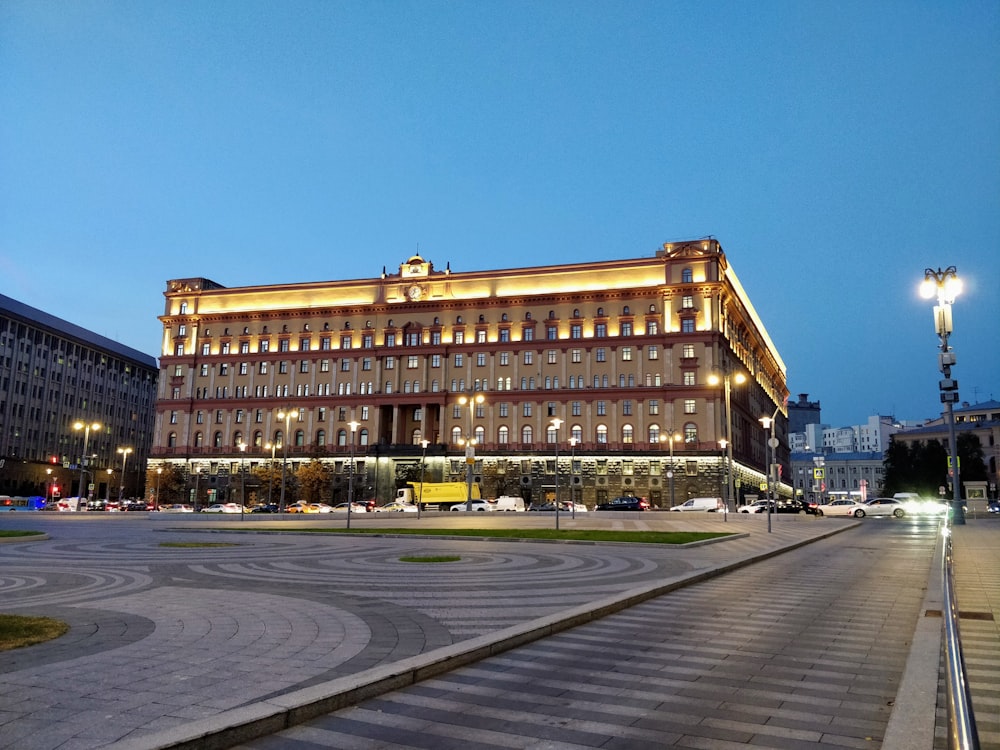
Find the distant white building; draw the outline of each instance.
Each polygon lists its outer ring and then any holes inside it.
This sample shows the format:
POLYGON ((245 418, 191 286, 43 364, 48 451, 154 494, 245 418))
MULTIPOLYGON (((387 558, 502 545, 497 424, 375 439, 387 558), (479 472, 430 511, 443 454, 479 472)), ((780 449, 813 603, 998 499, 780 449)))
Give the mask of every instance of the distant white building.
POLYGON ((832 454, 849 453, 884 453, 889 444, 890 437, 906 427, 906 423, 900 422, 889 416, 872 415, 865 424, 842 427, 834 427, 824 424, 808 424, 803 432, 792 433, 789 437, 790 448, 792 452, 832 454))

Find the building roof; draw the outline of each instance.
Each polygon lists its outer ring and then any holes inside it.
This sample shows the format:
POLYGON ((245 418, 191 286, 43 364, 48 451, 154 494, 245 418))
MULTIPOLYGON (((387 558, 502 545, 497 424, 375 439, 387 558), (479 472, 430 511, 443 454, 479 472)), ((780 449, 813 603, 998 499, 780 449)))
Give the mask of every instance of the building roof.
POLYGON ((110 352, 154 370, 158 368, 156 359, 146 354, 54 316, 1 294, 0 295, 0 311, 34 325, 48 329, 53 332, 74 340, 96 349, 110 352))

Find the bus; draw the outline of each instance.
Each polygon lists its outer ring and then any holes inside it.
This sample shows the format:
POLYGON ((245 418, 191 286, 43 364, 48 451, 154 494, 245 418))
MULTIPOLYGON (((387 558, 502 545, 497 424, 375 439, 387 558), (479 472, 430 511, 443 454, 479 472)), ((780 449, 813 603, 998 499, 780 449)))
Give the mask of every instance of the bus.
POLYGON ((45 509, 46 505, 46 498, 39 496, 33 496, 27 497, 0 495, 0 511, 39 511, 45 509))

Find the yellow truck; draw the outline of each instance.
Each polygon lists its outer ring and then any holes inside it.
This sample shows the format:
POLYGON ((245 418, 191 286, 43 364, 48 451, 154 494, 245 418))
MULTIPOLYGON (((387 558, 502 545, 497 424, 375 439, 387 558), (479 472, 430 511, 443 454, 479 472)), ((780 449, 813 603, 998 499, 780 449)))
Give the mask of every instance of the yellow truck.
MULTIPOLYGON (((398 503, 415 504, 419 502, 421 509, 449 510, 451 506, 467 502, 469 489, 466 482, 410 482, 407 487, 397 490, 395 500, 398 503)), ((474 482, 471 487, 473 500, 481 499, 480 486, 474 482)))

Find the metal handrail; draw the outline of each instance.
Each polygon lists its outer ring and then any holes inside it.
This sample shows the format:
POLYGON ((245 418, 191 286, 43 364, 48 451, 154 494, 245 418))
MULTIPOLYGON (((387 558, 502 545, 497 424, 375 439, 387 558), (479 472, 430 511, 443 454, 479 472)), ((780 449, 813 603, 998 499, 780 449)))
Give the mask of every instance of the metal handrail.
POLYGON ((943 615, 948 733, 948 750, 979 750, 980 746, 962 649, 960 636, 958 604, 953 581, 953 547, 950 521, 946 520, 943 526, 943 540, 944 548, 942 557, 943 575, 943 615))

